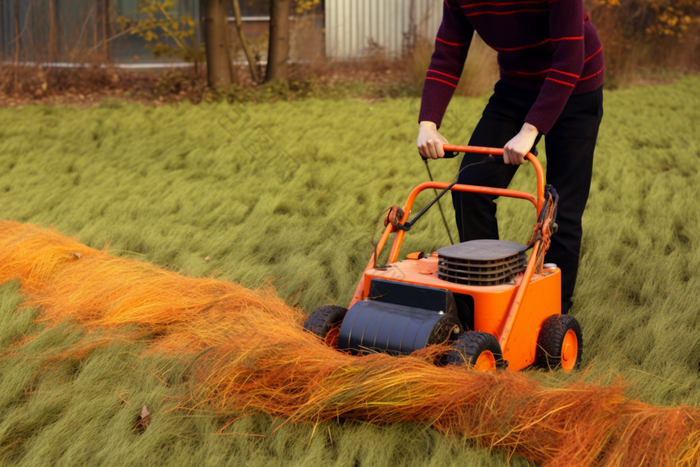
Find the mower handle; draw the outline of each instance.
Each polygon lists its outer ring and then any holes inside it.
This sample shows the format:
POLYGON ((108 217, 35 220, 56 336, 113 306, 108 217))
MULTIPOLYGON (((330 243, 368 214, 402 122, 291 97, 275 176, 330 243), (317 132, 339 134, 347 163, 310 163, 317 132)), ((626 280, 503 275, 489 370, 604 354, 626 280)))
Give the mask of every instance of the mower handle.
MULTIPOLYGON (((543 207, 545 198, 545 183, 543 169, 536 156, 530 152, 524 157, 530 161, 535 169, 537 182, 536 194, 514 190, 479 186, 456 184, 450 188, 451 191, 468 192, 525 199, 533 203, 539 216, 543 207)), ((429 188, 442 189, 448 188, 450 184, 442 182, 424 182, 412 190, 403 209, 404 214, 399 223, 404 224, 408 221, 413 203, 420 192, 429 188)), ((472 146, 444 145, 442 149, 446 151, 482 154, 488 156, 503 156, 504 148, 495 148, 472 146)), ((399 229, 393 243, 387 263, 390 264, 397 261, 405 231, 399 229)), ((389 225, 382 236, 378 245, 377 257, 393 228, 389 225)))
MULTIPOLYGON (((504 149, 493 148, 473 146, 467 146, 451 145, 443 145, 443 149, 445 153, 443 159, 449 159, 457 157, 458 153, 463 152, 463 153, 482 154, 489 156, 498 156, 502 157, 504 153, 504 149)), ((535 157, 537 156, 537 151, 529 152, 526 156, 527 160, 533 161, 527 156, 531 155, 535 157)), ((504 164, 505 162, 501 160, 497 160, 496 164, 504 164)), ((426 161, 429 159, 421 155, 422 161, 426 161)))
MULTIPOLYGON (((537 181, 536 194, 536 200, 537 214, 539 215, 544 199, 545 183, 543 170, 541 165, 535 154, 528 152, 524 157, 530 161, 535 169, 537 181)), ((443 145, 444 151, 448 152, 457 153, 461 152, 463 153, 480 154, 488 156, 496 156, 503 157, 504 153, 504 148, 494 148, 474 146, 448 145, 443 145)), ((504 192, 505 197, 510 195, 504 192)), ((512 190, 505 190, 508 192, 512 192, 512 190)), ((463 190, 467 192, 472 190, 463 190)))
MULTIPOLYGON (((544 200, 545 183, 543 170, 539 161, 533 152, 528 152, 525 156, 526 159, 530 161, 535 169, 537 182, 536 191, 536 195, 537 203, 536 203, 538 217, 544 200)), ((443 150, 455 153, 459 153, 459 152, 475 154, 482 154, 488 156, 496 156, 503 157, 504 153, 504 148, 494 148, 474 146, 447 145, 443 145, 443 150)), ((507 193, 505 196, 509 196, 507 193)))
MULTIPOLYGON (((522 199, 532 202, 536 209, 538 219, 543 208, 545 199, 545 187, 543 169, 535 155, 530 152, 526 156, 535 169, 537 181, 536 196, 530 193, 506 189, 457 184, 452 185, 442 182, 424 182, 412 190, 403 209, 404 214, 399 222, 404 225, 408 220, 414 200, 422 190, 434 188, 443 190, 448 187, 453 191, 478 193, 496 196, 504 196, 522 199)), ((387 263, 388 265, 397 261, 401 245, 405 234, 404 230, 395 231, 393 226, 390 222, 385 229, 366 268, 368 270, 376 266, 376 262, 391 233, 396 232, 396 237, 393 242, 387 263)), ((499 156, 503 156, 504 149, 470 146, 444 145, 444 151, 460 152, 499 156)), ((351 305, 357 301, 362 299, 364 295, 364 274, 352 299, 351 305)), ((534 263, 531 259, 525 272, 529 280, 534 271, 534 263)), ((518 294, 522 295, 526 289, 519 288, 518 294)), ((540 244, 536 244, 533 248, 538 249, 540 244)), ((518 301, 514 306, 520 306, 518 301)), ((532 257, 537 251, 533 250, 532 257)))
MULTIPOLYGON (((494 148, 474 146, 447 145, 443 145, 443 149, 446 154, 446 158, 456 157, 457 153, 461 152, 466 153, 479 154, 502 157, 504 154, 504 148, 494 148), (447 156, 447 152, 451 153, 449 157, 447 156)), ((528 152, 525 157, 527 159, 534 164, 536 160, 536 153, 528 152)))

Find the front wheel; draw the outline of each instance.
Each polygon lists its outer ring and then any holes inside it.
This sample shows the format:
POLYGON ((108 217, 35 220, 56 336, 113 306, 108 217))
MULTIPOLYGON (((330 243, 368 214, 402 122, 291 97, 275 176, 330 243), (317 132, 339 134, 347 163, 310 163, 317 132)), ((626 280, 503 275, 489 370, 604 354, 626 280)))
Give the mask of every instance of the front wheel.
POLYGON ((572 315, 553 315, 546 319, 539 333, 536 360, 537 365, 543 368, 551 370, 559 368, 567 372, 579 367, 583 350, 582 331, 578 322, 572 315))
POLYGON ((442 360, 445 365, 466 365, 473 366, 476 371, 494 371, 497 369, 505 367, 505 363, 500 345, 497 339, 492 334, 481 332, 472 331, 461 334, 450 350, 442 360))
POLYGON ((304 324, 304 328, 314 334, 324 339, 325 343, 332 347, 337 347, 338 338, 340 326, 348 310, 340 306, 330 305, 320 307, 308 316, 304 324))

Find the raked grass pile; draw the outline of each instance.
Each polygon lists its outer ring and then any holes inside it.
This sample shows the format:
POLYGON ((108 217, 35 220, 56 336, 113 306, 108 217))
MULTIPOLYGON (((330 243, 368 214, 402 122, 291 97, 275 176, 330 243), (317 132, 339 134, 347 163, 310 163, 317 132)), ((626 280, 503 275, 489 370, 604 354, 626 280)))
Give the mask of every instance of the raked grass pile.
MULTIPOLYGON (((271 289, 254 291, 235 284, 207 278, 189 278, 128 258, 119 258, 85 246, 50 229, 0 219, 0 283, 18 280, 27 305, 40 308, 39 321, 53 327, 68 320, 84 329, 84 338, 58 353, 42 356, 48 366, 64 361, 84 361, 98 349, 117 343, 146 343, 142 358, 156 353, 162 358, 189 361, 187 369, 174 378, 152 376, 169 385, 188 385, 191 391, 180 398, 179 412, 190 413, 236 414, 236 418, 219 428, 222 434, 235 420, 260 413, 280 417, 284 424, 305 423, 317 426, 325 422, 349 420, 385 425, 404 423, 423 425, 492 449, 504 449, 550 467, 624 466, 645 464, 690 467, 700 463, 700 408, 686 406, 658 407, 624 397, 622 384, 588 385, 580 382, 547 388, 526 372, 479 373, 465 366, 436 366, 435 361, 449 350, 449 345, 428 347, 401 358, 380 354, 359 357, 336 351, 300 326, 306 315, 298 308, 289 307, 271 289)), ((3 358, 22 360, 24 352, 42 333, 23 337, 10 346, 3 358)), ((149 415, 133 428, 144 432, 149 415)))
MULTIPOLYGON (((380 103, 352 101, 311 101, 240 107, 226 105, 153 109, 109 103, 91 110, 39 107, 0 111, 0 217, 51 225, 98 249, 108 242, 112 253, 133 256, 194 276, 211 275, 255 288, 270 279, 284 299, 309 311, 326 302, 346 303, 371 251, 371 237, 379 216, 388 205, 404 201, 410 187, 426 178, 413 146, 416 102, 399 100, 380 103)), ((698 404, 699 331, 697 327, 700 235, 695 197, 700 159, 700 79, 690 77, 670 86, 634 89, 606 94, 606 113, 597 156, 592 194, 585 220, 586 232, 579 285, 574 312, 584 327, 586 364, 594 364, 586 379, 608 381, 622 373, 631 383, 628 394, 657 405, 698 404)), ((21 356, 0 360, 0 457, 28 464, 102 462, 118 464, 140 462, 283 464, 322 462, 334 465, 427 464, 502 465, 509 453, 491 453, 417 425, 393 425, 381 428, 355 423, 285 426, 268 436, 283 421, 255 415, 234 421, 237 414, 183 413, 171 410, 191 388, 177 379, 187 368, 187 361, 140 356, 142 344, 113 344, 77 361, 58 362, 50 358, 81 338, 81 332, 71 322, 46 331, 22 348, 21 356), (142 435, 132 431, 134 421, 144 403, 154 415, 154 422, 142 435)), ((3 288, 3 324, 0 339, 4 349, 15 348, 19 339, 42 329, 29 311, 12 312, 20 301, 14 283, 3 288)), ((465 143, 485 100, 455 100, 444 128, 452 143, 465 143)), ((531 227, 532 213, 530 207, 505 201, 501 209, 503 237, 525 241, 531 227)), ((405 251, 434 249, 448 242, 436 212, 410 238, 405 251)), ((454 175, 455 160, 432 164, 438 178, 448 180, 454 175)), ((558 385, 579 376, 533 374, 547 385, 558 385)), ((518 188, 532 187, 532 173, 524 167, 515 182, 518 188)))

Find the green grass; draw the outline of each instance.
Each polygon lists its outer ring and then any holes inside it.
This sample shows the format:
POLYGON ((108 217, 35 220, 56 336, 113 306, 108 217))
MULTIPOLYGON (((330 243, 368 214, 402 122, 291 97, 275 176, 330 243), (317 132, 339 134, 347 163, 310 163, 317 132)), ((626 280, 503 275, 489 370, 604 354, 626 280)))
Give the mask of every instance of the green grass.
MULTIPOLYGON (((213 275, 254 288, 270 280, 284 298, 308 311, 327 303, 347 304, 378 237, 380 216, 389 205, 402 204, 411 188, 427 178, 415 148, 417 99, 370 102, 345 99, 236 106, 229 104, 151 108, 110 101, 89 110, 60 107, 29 107, 0 110, 0 217, 54 226, 94 247, 151 262, 193 276, 213 275)), ((584 328, 586 379, 607 382, 620 373, 630 382, 629 393, 647 402, 664 405, 700 403, 700 199, 700 77, 688 77, 668 86, 636 88, 606 93, 606 110, 597 150, 592 191, 584 221, 585 235, 574 313, 584 328)), ((380 427, 350 422, 282 427, 266 439, 246 434, 270 435, 282 422, 263 415, 238 420, 226 430, 240 435, 215 435, 229 418, 171 410, 189 387, 183 380, 186 364, 157 357, 139 358, 139 345, 115 344, 99 350, 82 362, 50 364, 47 357, 79 339, 80 331, 68 323, 43 333, 16 355, 0 358, 0 462, 30 465, 62 464, 295 465, 504 465, 509 453, 487 451, 416 425, 380 427), (143 404, 153 413, 153 422, 143 434, 131 430, 143 404)), ((0 353, 23 335, 44 329, 32 321, 37 311, 14 311, 21 302, 15 283, 0 287, 0 353)), ((487 99, 456 98, 442 127, 452 143, 466 143, 487 99)), ((533 209, 522 202, 507 200, 500 202, 502 237, 525 243, 533 223, 533 209)), ((437 211, 429 213, 407 237, 404 252, 435 249, 449 242, 437 211)), ((431 166, 437 179, 453 179, 458 161, 438 161, 431 166)), ((532 169, 521 168, 512 187, 528 190, 535 185, 532 169)), ((531 372, 551 385, 581 377, 557 373, 553 378, 531 372)), ((516 456, 513 465, 528 464, 516 456)))

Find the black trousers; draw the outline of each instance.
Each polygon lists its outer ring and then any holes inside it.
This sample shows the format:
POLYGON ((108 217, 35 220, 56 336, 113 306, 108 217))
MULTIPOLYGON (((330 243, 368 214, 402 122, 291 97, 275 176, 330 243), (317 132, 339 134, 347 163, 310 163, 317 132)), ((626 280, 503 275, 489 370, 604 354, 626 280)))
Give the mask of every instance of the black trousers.
MULTIPOLYGON (((555 263, 562 269, 562 312, 566 313, 571 305, 577 275, 582 233, 581 220, 586 204, 590 189, 594 151, 599 127, 603 114, 603 97, 602 88, 577 96, 571 96, 555 125, 545 137, 547 164, 546 181, 556 189, 560 196, 557 221, 560 230, 552 236, 551 245, 545 261, 555 263)), ((520 131, 526 116, 540 92, 517 88, 499 81, 468 144, 501 148, 520 131)), ((489 238, 499 239, 495 197, 486 195, 452 192, 460 241, 489 238)), ((519 167, 511 165, 477 165, 460 172, 458 183, 504 188, 508 186, 519 167)), ((481 160, 484 156, 465 154, 462 166, 481 160)))

